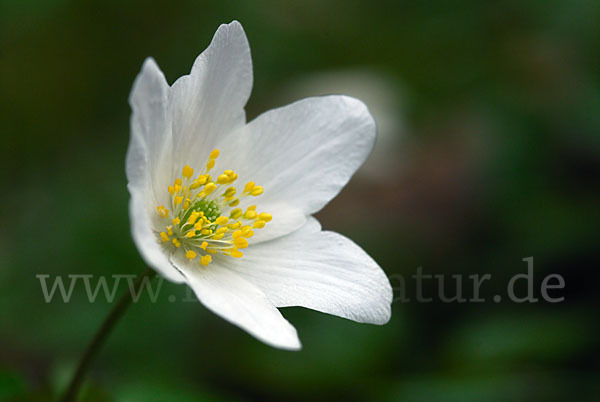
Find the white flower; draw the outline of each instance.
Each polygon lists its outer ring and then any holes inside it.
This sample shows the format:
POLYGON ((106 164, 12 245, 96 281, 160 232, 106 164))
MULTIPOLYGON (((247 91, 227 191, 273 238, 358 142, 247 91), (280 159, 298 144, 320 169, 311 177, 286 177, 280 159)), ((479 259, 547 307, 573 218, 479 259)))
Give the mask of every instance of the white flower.
POLYGON ((241 25, 236 21, 219 27, 210 45, 196 60, 189 75, 181 77, 170 87, 153 59, 146 60, 131 92, 131 138, 126 161, 133 238, 145 261, 169 281, 188 284, 206 307, 266 343, 279 348, 300 349, 300 343, 295 329, 280 313, 277 307, 301 306, 365 323, 384 324, 389 320, 392 291, 384 272, 359 246, 337 233, 324 231, 312 216, 338 193, 369 154, 375 138, 375 124, 365 105, 356 99, 343 96, 312 97, 265 113, 247 124, 244 109, 252 88, 252 68, 249 46, 241 25))

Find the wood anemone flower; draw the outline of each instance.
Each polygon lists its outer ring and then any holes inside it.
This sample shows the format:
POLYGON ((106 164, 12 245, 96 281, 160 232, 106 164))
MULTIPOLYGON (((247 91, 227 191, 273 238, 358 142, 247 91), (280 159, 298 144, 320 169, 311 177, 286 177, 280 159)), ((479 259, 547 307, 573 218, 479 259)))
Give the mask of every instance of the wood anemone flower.
POLYGON ((267 112, 247 123, 244 108, 250 95, 253 77, 249 45, 241 24, 235 21, 219 27, 210 45, 195 61, 190 74, 180 78, 170 87, 153 59, 145 61, 131 92, 131 138, 126 161, 133 238, 144 260, 167 280, 189 285, 201 303, 209 309, 267 344, 284 349, 300 349, 301 345, 295 329, 279 312, 278 307, 301 306, 364 323, 383 324, 390 320, 392 291, 385 273, 359 246, 340 234, 324 231, 312 216, 338 193, 370 153, 375 139, 375 123, 366 106, 359 100, 345 96, 329 96, 309 98, 267 112))

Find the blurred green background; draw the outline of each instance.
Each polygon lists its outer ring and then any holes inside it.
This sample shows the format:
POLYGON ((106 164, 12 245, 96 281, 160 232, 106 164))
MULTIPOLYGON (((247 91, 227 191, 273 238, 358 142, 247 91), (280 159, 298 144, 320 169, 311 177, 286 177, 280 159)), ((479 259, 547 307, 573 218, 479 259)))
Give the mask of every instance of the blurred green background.
POLYGON ((373 155, 344 191, 318 215, 326 229, 339 231, 356 241, 380 263, 397 288, 403 274, 410 302, 395 301, 391 323, 381 327, 362 325, 299 308, 287 308, 282 312, 297 328, 304 347, 298 354, 271 349, 194 303, 184 303, 185 288, 164 282, 157 304, 145 297, 128 311, 93 364, 83 393, 86 401, 241 401, 245 400, 452 401, 597 401, 600 394, 598 301, 600 212, 600 2, 591 0, 483 1, 212 1, 0 1, 0 109, 2 201, 0 243, 0 400, 51 400, 64 386, 81 352, 111 307, 104 299, 90 304, 81 285, 76 288, 70 304, 58 298, 45 304, 36 274, 139 274, 145 267, 130 237, 124 160, 129 137, 128 91, 145 57, 154 56, 170 83, 187 72, 220 23, 238 19, 246 30, 254 60, 254 91, 247 107, 249 120, 264 111, 310 94, 347 93, 365 100, 380 125, 380 138, 373 155), (427 274, 493 275, 481 290, 486 303, 444 303, 436 297, 438 283, 428 280, 423 292, 434 301, 417 304, 410 276, 421 266, 427 274), (522 258, 534 256, 536 296, 544 275, 561 274, 566 281, 562 303, 493 303, 492 295, 505 293, 508 279, 527 270, 522 258), (167 295, 177 295, 177 303, 169 303, 167 295))

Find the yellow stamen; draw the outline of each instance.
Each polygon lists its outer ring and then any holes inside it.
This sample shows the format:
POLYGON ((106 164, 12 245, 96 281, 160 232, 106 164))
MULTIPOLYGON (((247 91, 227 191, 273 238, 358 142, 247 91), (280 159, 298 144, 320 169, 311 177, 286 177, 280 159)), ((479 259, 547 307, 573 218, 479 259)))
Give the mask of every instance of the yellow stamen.
POLYGON ((200 215, 199 212, 193 211, 188 219, 187 223, 190 224, 194 224, 200 215))
POLYGON ((159 215, 164 218, 168 217, 169 213, 169 210, 162 205, 156 208, 159 215))
POLYGON ((251 181, 245 184, 244 192, 249 193, 250 193, 255 186, 255 182, 251 181))
POLYGON ((207 184, 204 186, 203 192, 208 195, 216 189, 216 185, 212 182, 207 184))
POLYGON ((229 225, 228 224, 229 229, 234 230, 238 229, 242 226, 242 222, 240 221, 236 221, 238 222, 233 223, 229 225))
POLYGON ((229 198, 233 197, 236 193, 236 188, 234 187, 230 187, 224 192, 224 196, 228 198, 229 198))
POLYGON ((228 182, 230 177, 225 174, 222 174, 217 177, 217 183, 220 184, 224 184, 228 182))
POLYGON ((193 170, 189 165, 187 165, 183 168, 182 173, 182 175, 188 179, 190 179, 192 176, 194 171, 193 170))
POLYGON ((226 225, 228 223, 229 219, 228 217, 224 216, 219 216, 215 221, 216 224, 219 225, 226 225))
POLYGON ((240 251, 236 249, 235 249, 230 252, 230 255, 235 258, 239 258, 243 257, 243 253, 240 251))
POLYGON ((235 239, 234 239, 233 243, 237 248, 242 249, 248 247, 248 243, 245 237, 239 237, 235 239))
POLYGON ((272 219, 272 215, 268 213, 264 212, 259 214, 258 219, 259 219, 266 222, 270 222, 272 219))

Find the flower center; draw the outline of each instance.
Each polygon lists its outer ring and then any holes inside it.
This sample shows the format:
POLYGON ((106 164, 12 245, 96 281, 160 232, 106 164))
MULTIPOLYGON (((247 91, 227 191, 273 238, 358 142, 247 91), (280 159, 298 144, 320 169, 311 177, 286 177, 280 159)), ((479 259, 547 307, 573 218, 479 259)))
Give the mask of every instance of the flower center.
POLYGON ((181 178, 176 178, 173 184, 167 188, 172 203, 167 207, 161 205, 156 207, 156 212, 164 221, 164 230, 157 233, 158 240, 173 253, 182 247, 189 261, 198 261, 205 266, 212 262, 211 254, 219 253, 240 259, 244 254, 240 250, 248 247, 247 239, 253 236, 253 229, 262 229, 273 217, 267 212, 257 213, 255 205, 250 206, 244 211, 237 207, 243 197, 258 196, 263 193, 263 188, 251 181, 246 184, 242 193, 238 196, 236 187, 231 185, 237 180, 238 176, 233 170, 226 170, 214 180, 209 173, 219 155, 219 150, 215 149, 211 152, 207 163, 201 174, 193 179, 194 171, 188 164, 183 168, 181 178))

